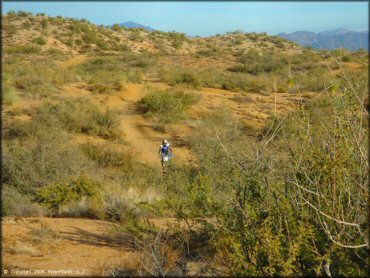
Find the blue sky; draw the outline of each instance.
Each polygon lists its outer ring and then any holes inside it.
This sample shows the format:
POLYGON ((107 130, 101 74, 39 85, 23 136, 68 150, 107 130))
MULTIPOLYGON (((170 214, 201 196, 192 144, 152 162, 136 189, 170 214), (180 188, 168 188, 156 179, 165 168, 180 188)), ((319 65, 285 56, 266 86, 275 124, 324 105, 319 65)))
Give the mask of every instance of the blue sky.
POLYGON ((95 24, 109 24, 133 21, 150 26, 155 29, 166 31, 174 30, 195 36, 195 35, 206 36, 229 31, 242 30, 246 32, 266 32, 273 35, 282 32, 290 33, 295 31, 304 30, 317 32, 339 28, 346 28, 351 30, 360 31, 368 30, 368 19, 369 5, 367 1, 357 2, 233 2, 187 2, 183 1, 171 2, 110 2, 106 1, 96 2, 40 2, 2 1, 2 10, 3 14, 11 10, 22 10, 34 13, 43 12, 52 16, 58 15, 76 18, 84 18, 95 24))

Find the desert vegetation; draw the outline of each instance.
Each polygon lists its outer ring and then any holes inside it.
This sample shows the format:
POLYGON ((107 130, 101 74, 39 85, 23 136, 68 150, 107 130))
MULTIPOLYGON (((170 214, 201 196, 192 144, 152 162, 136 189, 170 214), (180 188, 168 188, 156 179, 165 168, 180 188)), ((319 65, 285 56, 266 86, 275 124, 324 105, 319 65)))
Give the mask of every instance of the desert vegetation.
MULTIPOLYGON (((236 32, 205 38, 189 38, 180 33, 96 26, 87 21, 12 11, 3 17, 2 104, 2 212, 5 217, 52 217, 53 221, 64 218, 86 218, 97 222, 103 220, 115 224, 110 233, 124 237, 118 244, 117 252, 129 252, 130 262, 104 267, 104 275, 165 276, 185 275, 240 276, 366 276, 368 268, 368 135, 368 52, 352 52, 341 49, 320 52, 299 47, 287 41, 264 34, 236 32), (162 138, 169 138, 174 150, 174 162, 167 173, 163 174, 156 157, 162 138)), ((10 256, 41 256, 37 244, 64 240, 49 224, 33 230, 29 245, 15 244, 4 250, 10 256)), ((102 249, 113 244, 110 240, 98 246, 102 249)))

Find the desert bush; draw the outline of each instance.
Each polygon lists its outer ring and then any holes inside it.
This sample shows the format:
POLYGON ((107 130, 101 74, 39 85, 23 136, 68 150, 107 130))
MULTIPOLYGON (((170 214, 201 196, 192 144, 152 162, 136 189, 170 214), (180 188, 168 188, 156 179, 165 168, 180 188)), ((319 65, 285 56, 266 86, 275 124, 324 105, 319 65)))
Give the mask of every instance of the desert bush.
POLYGON ((2 76, 2 104, 6 105, 10 105, 14 102, 16 98, 14 93, 14 89, 12 85, 8 83, 11 83, 11 79, 9 74, 5 73, 3 73, 2 76))
POLYGON ((70 140, 68 135, 55 128, 40 126, 39 124, 38 129, 34 129, 28 137, 24 138, 16 138, 12 140, 5 140, 3 144, 2 182, 17 189, 22 194, 33 194, 38 188, 47 184, 63 180, 72 175, 78 174, 83 171, 89 171, 94 166, 92 162, 88 161, 81 151, 73 144, 69 144, 70 140))
POLYGON ((18 89, 23 90, 30 94, 29 97, 46 96, 56 92, 56 88, 53 86, 51 78, 52 78, 52 71, 50 68, 43 66, 37 66, 33 67, 28 66, 28 67, 21 67, 14 78, 14 86, 18 89))
POLYGON ((162 197, 158 190, 154 187, 149 187, 144 190, 140 190, 135 187, 130 187, 126 188, 122 186, 113 184, 106 186, 106 190, 102 191, 101 194, 102 201, 101 206, 105 216, 110 219, 119 220, 126 220, 132 217, 137 217, 141 215, 145 212, 140 204, 151 204, 161 200, 162 197))
POLYGON ((11 35, 15 35, 17 31, 17 29, 15 25, 10 23, 5 23, 4 21, 2 28, 3 26, 3 31, 8 34, 11 35))
POLYGON ((41 59, 38 61, 25 62, 22 66, 17 63, 5 66, 3 71, 12 76, 12 85, 16 88, 23 91, 26 97, 34 98, 43 97, 50 95, 58 90, 58 87, 72 81, 75 81, 77 77, 73 72, 68 69, 59 69, 54 63, 47 60, 43 62, 41 59))
POLYGON ((187 69, 181 69, 177 68, 177 69, 172 68, 170 69, 165 69, 162 74, 161 79, 165 82, 172 86, 176 85, 180 85, 189 86, 195 88, 196 88, 200 85, 200 81, 197 76, 194 72, 187 69))
POLYGON ((89 78, 88 82, 90 85, 89 89, 93 92, 98 94, 105 93, 110 93, 119 91, 123 89, 125 81, 126 81, 124 76, 120 76, 107 71, 99 71, 89 78))
POLYGON ((222 116, 215 120, 207 121, 202 128, 202 134, 194 140, 193 153, 197 155, 197 178, 187 186, 187 192, 183 191, 177 205, 172 204, 179 218, 199 223, 197 230, 206 233, 203 243, 209 245, 214 255, 234 274, 241 276, 246 275, 341 275, 348 273, 362 275, 366 264, 368 244, 365 236, 368 230, 366 223, 367 169, 367 154, 366 147, 368 143, 367 129, 362 125, 363 117, 367 116, 361 102, 366 82, 362 82, 363 86, 355 90, 346 90, 345 94, 329 97, 316 110, 309 106, 301 109, 283 121, 276 119, 264 132, 259 141, 253 142, 248 139, 233 121, 222 116), (318 109, 324 109, 325 119, 314 115, 318 109))
POLYGON ((82 99, 78 100, 68 101, 57 104, 51 104, 47 103, 40 108, 35 116, 35 120, 44 123, 44 125, 52 126, 56 125, 61 126, 70 132, 83 133, 93 135, 97 135, 109 139, 116 139, 121 136, 121 132, 119 129, 118 112, 114 110, 108 109, 106 111, 102 111, 95 105, 82 99))
POLYGON ((97 33, 90 29, 86 29, 88 30, 84 32, 81 38, 82 38, 82 39, 86 44, 90 44, 95 43, 99 40, 97 33))
POLYGON ((286 65, 286 60, 276 56, 272 53, 268 53, 256 50, 251 50, 246 54, 242 54, 239 58, 239 62, 242 64, 238 64, 229 68, 230 71, 235 72, 241 72, 248 73, 254 75, 258 75, 262 73, 269 73, 274 72, 278 70, 282 70, 286 65))
POLYGON ((59 49, 54 47, 49 47, 51 48, 48 48, 46 52, 51 55, 54 56, 60 56, 64 55, 64 52, 63 51, 59 49))
POLYGON ((2 191, 2 198, 1 196, 2 204, 2 216, 25 216, 23 217, 31 216, 44 216, 49 214, 48 210, 36 203, 32 202, 31 197, 27 195, 19 193, 16 189, 9 186, 3 184, 2 191))
POLYGON ((59 182, 48 185, 41 188, 36 192, 35 201, 41 204, 46 205, 50 210, 55 210, 58 215, 60 206, 70 201, 76 201, 80 200, 84 196, 95 196, 97 193, 97 189, 99 185, 82 173, 78 178, 73 178, 66 182, 59 182))
POLYGON ((153 67, 157 62, 157 56, 156 58, 153 54, 145 53, 141 53, 137 55, 136 55, 130 64, 130 65, 134 67, 145 68, 153 67))
POLYGON ((143 40, 143 38, 141 34, 139 29, 134 28, 130 28, 132 29, 129 29, 130 33, 129 38, 134 41, 142 42, 143 40))
POLYGON ((201 86, 213 88, 222 88, 223 83, 227 77, 226 75, 221 72, 223 71, 216 70, 211 68, 207 68, 207 69, 196 72, 195 73, 197 77, 200 81, 201 86))
POLYGON ((180 33, 173 31, 174 32, 170 32, 166 33, 166 35, 168 39, 171 43, 171 46, 175 48, 176 49, 180 49, 183 44, 186 40, 186 35, 184 33, 180 33))
POLYGON ((79 73, 83 79, 91 85, 91 90, 100 93, 109 93, 121 90, 126 82, 130 82, 141 83, 143 76, 143 69, 152 63, 149 57, 147 61, 145 57, 140 55, 136 56, 129 52, 125 52, 125 54, 119 57, 102 57, 93 59, 86 62, 76 68, 77 73, 79 73), (136 64, 141 69, 133 69, 129 67, 136 64))
POLYGON ((13 47, 8 47, 4 49, 6 51, 4 51, 5 53, 14 54, 36 54, 41 52, 41 47, 37 45, 28 44, 28 45, 15 46, 13 47))
POLYGON ((34 39, 33 38, 32 42, 38 45, 45 45, 46 43, 45 39, 42 37, 38 37, 34 39))
POLYGON ((246 76, 245 74, 237 73, 236 74, 226 75, 222 83, 222 89, 238 92, 245 91, 243 92, 249 91, 259 93, 261 93, 266 90, 268 86, 267 85, 266 79, 261 77, 256 77, 246 76))
POLYGON ((176 91, 169 90, 167 91, 163 91, 153 92, 144 97, 140 102, 145 111, 151 116, 158 117, 158 121, 163 127, 168 124, 177 122, 184 118, 184 112, 186 108, 195 103, 200 99, 194 94, 176 90, 176 91))
POLYGON ((111 146, 103 145, 99 144, 85 143, 81 145, 83 151, 87 156, 90 159, 97 162, 100 166, 105 167, 118 167, 128 169, 132 168, 132 154, 127 152, 123 152, 122 150, 118 150, 111 146))
POLYGON ((17 16, 20 17, 27 17, 32 16, 32 13, 27 12, 23 11, 17 11, 17 16))
POLYGON ((352 61, 352 57, 349 55, 344 55, 341 59, 342 62, 351 62, 352 61))
POLYGON ((329 84, 329 78, 325 78, 325 70, 322 70, 318 69, 309 74, 299 73, 296 74, 292 77, 293 83, 299 85, 299 88, 303 91, 309 91, 320 92, 327 88, 329 84), (319 78, 321 78, 321 82, 317 82, 319 78))
POLYGON ((47 18, 43 18, 41 21, 41 25, 43 29, 46 29, 48 26, 48 19, 47 18))

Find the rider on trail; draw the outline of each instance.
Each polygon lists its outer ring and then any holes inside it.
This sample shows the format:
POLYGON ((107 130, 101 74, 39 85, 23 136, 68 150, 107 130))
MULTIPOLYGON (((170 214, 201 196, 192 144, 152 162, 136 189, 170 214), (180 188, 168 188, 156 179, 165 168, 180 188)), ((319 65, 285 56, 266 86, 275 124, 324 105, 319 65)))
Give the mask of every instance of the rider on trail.
POLYGON ((161 143, 158 155, 160 159, 161 157, 161 163, 163 167, 165 163, 169 161, 173 154, 172 155, 172 150, 170 146, 170 144, 167 139, 165 139, 162 141, 162 145, 161 143))

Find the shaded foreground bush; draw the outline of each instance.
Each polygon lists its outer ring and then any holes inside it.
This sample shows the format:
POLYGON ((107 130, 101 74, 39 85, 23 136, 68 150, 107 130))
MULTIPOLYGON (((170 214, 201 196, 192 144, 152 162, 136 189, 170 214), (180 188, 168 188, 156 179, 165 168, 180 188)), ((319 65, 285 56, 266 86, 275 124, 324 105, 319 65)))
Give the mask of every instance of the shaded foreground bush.
POLYGON ((238 126, 231 122, 218 125, 210 122, 203 128, 209 132, 195 140, 193 151, 197 156, 198 170, 194 181, 187 183, 187 190, 182 192, 181 197, 174 197, 170 203, 177 212, 178 218, 198 223, 202 228, 194 226, 194 232, 206 234, 202 242, 208 245, 212 254, 233 274, 238 276, 261 275, 366 275, 368 267, 368 254, 369 248, 367 237, 369 227, 366 218, 367 213, 368 177, 368 162, 367 158, 368 132, 363 120, 367 113, 361 101, 366 84, 364 81, 360 91, 347 89, 341 94, 331 98, 327 103, 321 103, 321 109, 325 109, 327 121, 318 120, 313 114, 313 106, 305 107, 283 121, 276 119, 264 133, 260 142, 253 142, 246 137, 238 126))

